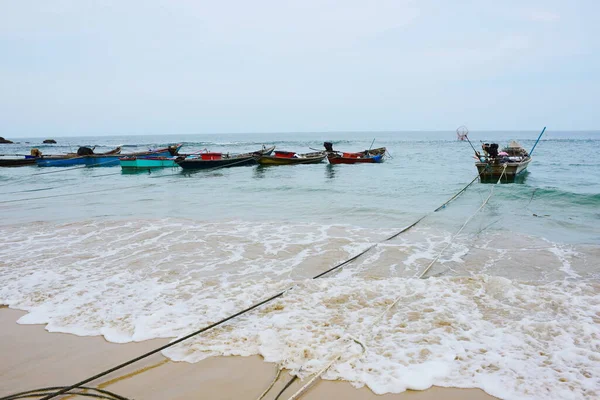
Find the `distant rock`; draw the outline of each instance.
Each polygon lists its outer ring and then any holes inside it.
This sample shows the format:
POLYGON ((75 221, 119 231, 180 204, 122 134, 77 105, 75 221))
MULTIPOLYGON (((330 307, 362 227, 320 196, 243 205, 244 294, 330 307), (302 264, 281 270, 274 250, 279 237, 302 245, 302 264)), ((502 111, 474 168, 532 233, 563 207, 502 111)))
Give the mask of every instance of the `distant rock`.
POLYGON ((0 144, 13 144, 13 142, 9 140, 5 139, 2 137, 0 137, 0 144))
POLYGON ((47 139, 42 142, 45 144, 56 144, 57 142, 53 139, 47 139))

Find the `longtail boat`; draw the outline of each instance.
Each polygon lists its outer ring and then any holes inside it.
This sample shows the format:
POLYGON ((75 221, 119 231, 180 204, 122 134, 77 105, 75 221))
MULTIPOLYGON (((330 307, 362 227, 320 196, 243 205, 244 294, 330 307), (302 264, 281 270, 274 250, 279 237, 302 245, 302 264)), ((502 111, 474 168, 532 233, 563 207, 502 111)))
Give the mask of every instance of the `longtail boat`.
POLYGON ((546 128, 545 126, 540 133, 534 145, 529 153, 516 141, 511 141, 508 146, 499 151, 499 147, 497 143, 486 143, 482 144, 483 154, 479 154, 465 133, 465 138, 473 150, 475 154, 476 163, 475 164, 479 174, 480 182, 515 182, 516 178, 524 173, 532 159, 532 155, 538 143, 545 132, 546 128))
POLYGON ((0 167, 17 167, 31 165, 36 165, 36 157, 28 155, 23 156, 5 157, 0 157, 0 167))
POLYGON ((256 158, 265 155, 270 155, 276 147, 273 146, 269 148, 262 147, 263 149, 254 152, 234 155, 212 152, 207 152, 196 155, 192 155, 185 157, 179 157, 174 160, 181 167, 185 169, 205 169, 252 165, 257 163, 256 158))
MULTIPOLYGON (((119 147, 108 152, 99 154, 93 153, 93 149, 83 147, 78 150, 78 153, 70 153, 65 156, 44 156, 35 160, 38 166, 47 167, 57 167, 82 165, 93 166, 114 166, 119 165, 119 159, 125 155, 120 155, 121 148, 119 147)), ((163 148, 139 152, 130 153, 129 156, 163 156, 176 155, 183 144, 178 144, 163 148)))
POLYGON ((154 157, 150 156, 126 156, 124 157, 120 157, 119 160, 122 169, 129 170, 142 169, 140 170, 172 167, 179 167, 175 160, 177 156, 172 157, 158 156, 154 157))
POLYGON ((383 162, 386 151, 386 147, 365 150, 361 152, 341 152, 333 150, 332 143, 325 141, 324 145, 329 163, 332 164, 344 164, 367 163, 379 163, 383 162))
POLYGON ((83 146, 78 149, 77 153, 69 153, 61 155, 43 155, 36 159, 36 164, 41 167, 56 167, 80 165, 86 164, 86 160, 91 156, 100 157, 106 157, 118 155, 121 151, 121 147, 119 146, 109 151, 102 153, 94 153, 93 148, 83 146))
POLYGON ((475 164, 481 181, 496 181, 502 177, 502 182, 513 182, 517 176, 526 171, 528 165, 532 159, 525 149, 513 140, 508 146, 500 150, 497 143, 486 143, 482 145, 483 155, 478 153, 478 160, 475 164))
MULTIPOLYGON (((47 161, 52 160, 56 160, 68 158, 73 158, 78 156, 74 153, 70 153, 62 155, 43 155, 41 151, 36 148, 32 148, 29 155, 11 155, 7 157, 0 157, 0 167, 14 167, 30 165, 36 165, 37 159, 43 159, 47 161)), ((118 149, 111 150, 111 152, 120 151, 120 148, 116 148, 118 149)))
POLYGON ((326 152, 321 151, 317 152, 298 154, 294 152, 282 151, 275 151, 273 155, 262 155, 257 158, 257 162, 262 165, 283 165, 306 164, 313 164, 322 162, 326 156, 326 152))

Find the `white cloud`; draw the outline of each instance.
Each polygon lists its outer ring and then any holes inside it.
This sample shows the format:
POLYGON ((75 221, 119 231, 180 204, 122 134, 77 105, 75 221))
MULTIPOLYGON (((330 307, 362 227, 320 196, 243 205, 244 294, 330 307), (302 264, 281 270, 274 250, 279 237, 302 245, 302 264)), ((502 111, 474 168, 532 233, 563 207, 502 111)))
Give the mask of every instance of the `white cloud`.
MULTIPOLYGON (((585 80, 594 83, 587 91, 598 87, 595 67, 599 61, 599 30, 595 17, 600 11, 598 0, 579 0, 576 5, 556 0, 508 0, 504 2, 441 2, 437 0, 289 0, 224 1, 192 0, 68 1, 21 0, 17 2, 0 2, 0 105, 3 116, 0 128, 21 132, 45 131, 52 128, 74 134, 133 131, 167 132, 287 130, 354 129, 435 128, 455 123, 446 111, 455 108, 457 115, 492 98, 496 107, 486 116, 490 129, 505 122, 494 114, 501 106, 516 113, 511 99, 523 92, 523 101, 544 112, 548 105, 541 105, 527 85, 542 85, 553 95, 585 80), (458 104, 455 91, 469 91, 458 104), (396 110, 400 109, 407 113, 400 118, 396 110)), ((552 100, 587 105, 574 112, 587 122, 593 120, 586 98, 578 97, 573 89, 570 96, 552 100)))
POLYGON ((555 22, 559 20, 560 19, 560 15, 551 11, 540 10, 536 11, 532 11, 529 17, 532 21, 547 22, 555 22))
POLYGON ((531 39, 523 35, 513 34, 505 37, 500 40, 498 48, 505 50, 524 50, 528 49, 532 47, 531 39))

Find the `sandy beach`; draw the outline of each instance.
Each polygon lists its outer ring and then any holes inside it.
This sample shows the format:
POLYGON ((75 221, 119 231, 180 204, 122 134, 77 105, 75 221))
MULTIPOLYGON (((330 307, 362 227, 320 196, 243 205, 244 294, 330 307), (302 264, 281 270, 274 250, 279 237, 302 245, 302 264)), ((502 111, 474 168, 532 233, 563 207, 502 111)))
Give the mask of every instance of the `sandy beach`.
MULTIPOLYGON (((43 325, 20 325, 15 322, 26 313, 4 307, 0 309, 0 359, 0 397, 27 390, 58 385, 69 385, 165 344, 168 340, 151 340, 137 343, 121 344, 109 343, 101 337, 79 337, 74 335, 46 332, 43 325)), ((264 362, 261 357, 213 357, 198 363, 172 362, 158 353, 89 384, 134 399, 176 399, 180 400, 193 399, 257 399, 269 385, 277 373, 277 365, 264 362)), ((367 388, 356 389, 347 382, 321 380, 301 397, 307 400, 316 400, 337 398, 355 400, 384 399, 407 400, 432 400, 436 399, 487 400, 495 398, 478 389, 462 389, 433 387, 424 391, 409 391, 398 394, 376 395, 367 388)), ((274 399, 291 377, 286 373, 282 373, 278 381, 264 398, 268 400, 274 399)), ((297 379, 280 398, 287 399, 305 383, 297 379)))

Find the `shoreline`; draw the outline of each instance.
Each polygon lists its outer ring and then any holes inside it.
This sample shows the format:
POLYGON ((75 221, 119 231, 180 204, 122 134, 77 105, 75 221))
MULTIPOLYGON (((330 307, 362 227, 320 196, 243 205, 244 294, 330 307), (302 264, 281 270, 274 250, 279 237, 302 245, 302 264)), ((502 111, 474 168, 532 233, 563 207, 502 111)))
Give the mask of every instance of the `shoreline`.
MULTIPOLYGON (((82 337, 69 334, 47 332, 44 325, 22 325, 15 322, 27 312, 0 306, 0 353, 3 361, 0 365, 0 396, 5 396, 19 392, 44 387, 70 385, 167 343, 169 339, 157 339, 124 344, 109 343, 102 336, 82 337)), ((174 362, 158 353, 88 384, 133 399, 157 400, 172 399, 185 400, 190 399, 257 399, 275 378, 278 369, 275 364, 265 362, 261 356, 239 357, 212 357, 197 363, 174 362)), ((300 397, 305 400, 321 400, 335 398, 354 400, 433 400, 437 399, 456 400, 486 400, 497 399, 480 389, 468 389, 433 387, 423 391, 408 391, 397 394, 376 395, 366 387, 356 389, 349 382, 320 380, 300 397)), ((263 399, 268 400, 274 399, 291 377, 287 372, 282 372, 281 376, 263 399)), ((295 381, 279 399, 286 400, 306 383, 308 379, 295 381)), ((70 396, 75 399, 84 397, 70 396)))

